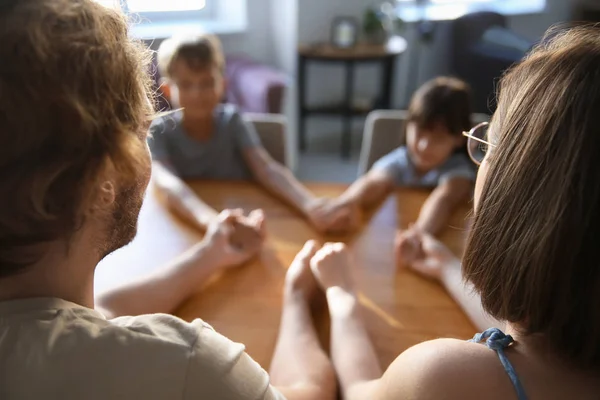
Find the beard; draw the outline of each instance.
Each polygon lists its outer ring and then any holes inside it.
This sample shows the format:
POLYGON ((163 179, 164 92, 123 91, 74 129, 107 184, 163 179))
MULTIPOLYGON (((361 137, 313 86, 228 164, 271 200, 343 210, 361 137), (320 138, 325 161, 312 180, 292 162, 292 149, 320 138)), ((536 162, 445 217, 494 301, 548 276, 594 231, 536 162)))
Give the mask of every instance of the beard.
POLYGON ((111 253, 130 243, 135 238, 137 231, 137 226, 139 214, 143 203, 146 187, 141 181, 120 190, 115 199, 114 208, 107 226, 100 248, 100 255, 102 259, 111 253))

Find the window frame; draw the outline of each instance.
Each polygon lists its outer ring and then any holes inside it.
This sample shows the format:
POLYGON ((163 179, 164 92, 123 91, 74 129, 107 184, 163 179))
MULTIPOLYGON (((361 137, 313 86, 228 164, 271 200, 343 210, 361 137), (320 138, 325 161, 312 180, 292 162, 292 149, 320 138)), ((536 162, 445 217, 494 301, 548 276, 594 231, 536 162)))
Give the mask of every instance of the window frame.
POLYGON ((216 16, 214 2, 210 0, 206 0, 204 8, 199 10, 184 10, 170 11, 166 10, 162 11, 131 11, 127 4, 127 0, 121 0, 126 5, 127 5, 125 9, 128 14, 141 18, 143 21, 151 23, 162 23, 178 21, 199 20, 207 20, 214 19, 216 16))

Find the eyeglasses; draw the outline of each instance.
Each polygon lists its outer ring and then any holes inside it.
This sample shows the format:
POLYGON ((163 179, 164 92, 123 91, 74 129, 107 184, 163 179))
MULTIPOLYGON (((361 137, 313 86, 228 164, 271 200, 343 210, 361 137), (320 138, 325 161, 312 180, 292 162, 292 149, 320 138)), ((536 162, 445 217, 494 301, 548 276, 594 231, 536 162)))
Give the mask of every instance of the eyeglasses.
POLYGON ((483 122, 474 127, 468 132, 463 132, 463 136, 467 136, 468 140, 467 147, 469 156, 475 164, 480 165, 485 157, 490 147, 496 147, 489 142, 488 135, 489 122, 483 122))

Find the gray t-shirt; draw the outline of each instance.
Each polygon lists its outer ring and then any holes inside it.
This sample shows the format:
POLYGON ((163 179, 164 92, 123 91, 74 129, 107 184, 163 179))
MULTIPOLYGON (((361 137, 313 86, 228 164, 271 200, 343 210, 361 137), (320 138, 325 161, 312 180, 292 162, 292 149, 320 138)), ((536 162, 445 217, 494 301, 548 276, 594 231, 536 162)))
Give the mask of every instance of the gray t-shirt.
POLYGON ((434 187, 451 179, 456 178, 462 178, 475 181, 476 173, 466 155, 459 153, 454 153, 441 166, 422 175, 418 174, 405 146, 401 146, 380 159, 372 167, 373 170, 383 171, 394 178, 396 185, 401 186, 424 187, 434 187))
POLYGON ((167 162, 174 167, 178 175, 183 178, 189 178, 223 180, 244 180, 252 177, 251 171, 245 161, 242 150, 253 147, 261 146, 260 140, 253 126, 244 121, 234 105, 222 104, 217 107, 214 112, 214 133, 207 141, 201 141, 187 135, 182 124, 183 112, 179 111, 153 121, 150 128, 151 137, 149 143, 153 158, 157 161, 167 162))

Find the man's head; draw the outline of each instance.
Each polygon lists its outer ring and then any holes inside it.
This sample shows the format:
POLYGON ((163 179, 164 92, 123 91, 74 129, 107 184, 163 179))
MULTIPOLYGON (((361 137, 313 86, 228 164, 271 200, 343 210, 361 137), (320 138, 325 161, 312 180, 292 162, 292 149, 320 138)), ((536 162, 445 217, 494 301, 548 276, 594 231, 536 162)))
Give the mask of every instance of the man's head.
POLYGON ((161 86, 165 95, 172 103, 174 107, 183 107, 186 117, 193 119, 202 119, 210 116, 223 97, 225 88, 224 71, 225 63, 220 43, 217 37, 213 35, 205 34, 171 38, 162 42, 158 51, 158 68, 163 81, 161 86))
POLYGON ((93 256, 102 257, 131 240, 135 234, 136 220, 150 172, 150 159, 145 141, 146 129, 154 110, 148 97, 150 81, 146 73, 148 54, 144 48, 128 38, 127 22, 119 12, 104 7, 90 0, 12 0, 0 4, 0 143, 0 244, 0 278, 19 272, 41 259, 53 244, 66 244, 58 247, 69 253, 71 243, 84 228, 94 227, 93 240, 93 256))
POLYGON ((438 77, 426 83, 416 92, 411 101, 406 132, 406 140, 411 156, 417 167, 424 169, 433 169, 444 163, 454 151, 466 143, 461 132, 471 129, 471 117, 470 90, 467 84, 458 79, 446 77, 438 77))

